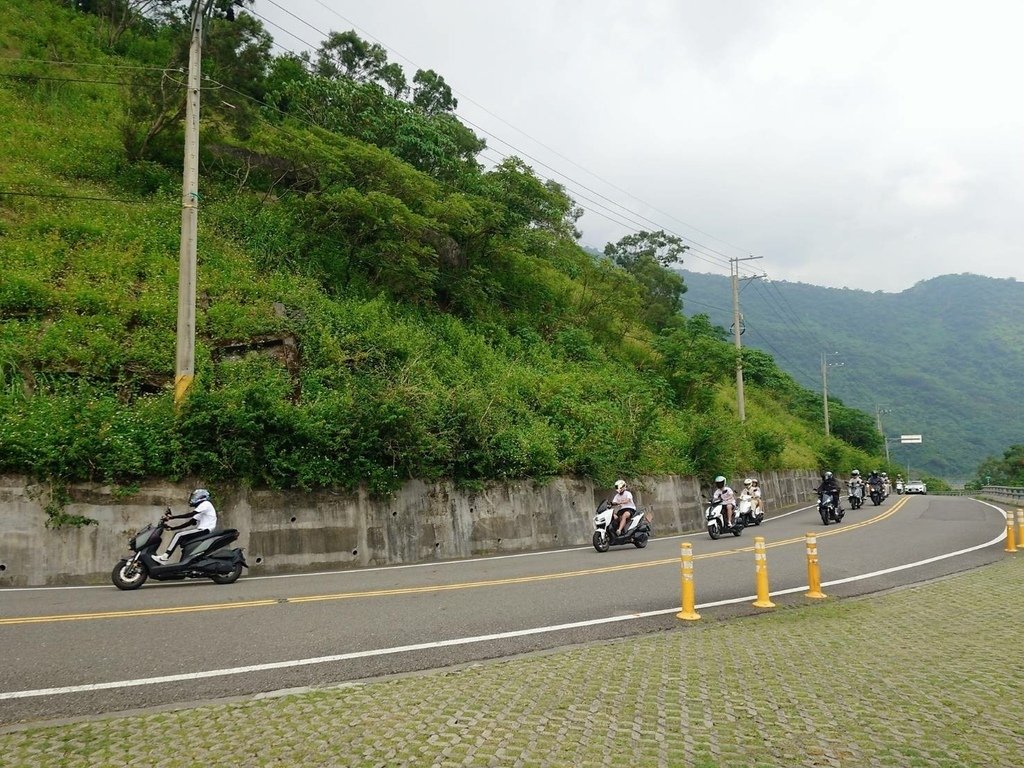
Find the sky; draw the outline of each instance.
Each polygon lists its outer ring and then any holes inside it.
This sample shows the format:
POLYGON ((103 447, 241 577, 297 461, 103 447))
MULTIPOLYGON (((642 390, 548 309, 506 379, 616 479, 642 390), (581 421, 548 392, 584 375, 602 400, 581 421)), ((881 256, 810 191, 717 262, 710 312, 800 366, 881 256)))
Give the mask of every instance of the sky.
POLYGON ((457 115, 488 143, 482 163, 518 154, 543 178, 559 181, 586 211, 580 222, 582 244, 597 248, 640 230, 666 230, 691 245, 683 266, 693 271, 729 274, 729 258, 764 257, 742 264, 742 274, 766 272, 771 279, 896 292, 936 275, 964 272, 1024 280, 1024 112, 1020 76, 1024 71, 1024 4, 1016 0, 887 0, 378 0, 256 0, 253 8, 276 39, 275 51, 315 49, 329 32, 355 29, 362 38, 382 44, 411 80, 417 69, 433 69, 445 78, 459 102, 457 115))

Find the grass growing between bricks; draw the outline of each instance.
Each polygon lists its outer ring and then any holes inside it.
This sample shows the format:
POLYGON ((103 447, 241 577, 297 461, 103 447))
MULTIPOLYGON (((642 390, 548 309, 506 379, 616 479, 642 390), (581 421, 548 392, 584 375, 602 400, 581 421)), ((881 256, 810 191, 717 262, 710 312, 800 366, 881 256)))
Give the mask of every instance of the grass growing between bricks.
POLYGON ((929 584, 863 599, 794 608, 728 621, 706 620, 668 632, 627 641, 637 662, 623 670, 621 661, 627 642, 613 642, 464 668, 277 698, 18 730, 0 734, 0 763, 9 766, 614 766, 1020 766, 1024 759, 1024 672, 1007 651, 1021 648, 1024 557, 1010 560, 929 584), (720 663, 725 648, 734 662, 720 663))

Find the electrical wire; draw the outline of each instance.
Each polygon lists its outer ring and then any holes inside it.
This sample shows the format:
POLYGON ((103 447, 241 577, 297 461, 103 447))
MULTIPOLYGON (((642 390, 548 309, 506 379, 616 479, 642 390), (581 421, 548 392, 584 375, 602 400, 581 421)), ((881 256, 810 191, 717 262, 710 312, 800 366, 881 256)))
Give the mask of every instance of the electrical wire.
MULTIPOLYGON (((646 217, 609 198, 601 193, 588 187, 491 132, 461 114, 455 113, 463 122, 504 145, 522 157, 528 159, 569 182, 560 182, 571 194, 609 211, 608 207, 581 193, 578 188, 583 189, 628 213, 613 212, 619 216, 628 217, 642 232, 646 227, 636 222, 637 218, 648 223, 658 229, 662 229, 687 242, 691 257, 719 268, 725 267, 729 257, 714 250, 693 239, 675 232, 661 224, 646 217)), ((282 31, 312 49, 317 48, 314 44, 257 12, 247 9, 245 10, 270 25, 282 31)), ((271 0, 266 0, 326 39, 330 34, 305 20, 271 0)), ((416 66, 414 62, 370 35, 375 40, 392 53, 416 66)), ((589 207, 580 205, 585 211, 598 214, 615 223, 615 219, 610 219, 589 207)), ((503 155, 502 150, 492 147, 493 152, 503 155)), ((348 23, 352 23, 339 14, 335 14, 348 23)), ((297 56, 295 51, 288 51, 297 56)))
MULTIPOLYGON (((746 251, 671 215, 642 200, 630 192, 601 177, 492 112, 469 96, 453 88, 452 91, 484 112, 528 139, 596 179, 658 213, 669 218, 690 229, 738 251, 746 251)), ((315 0, 319 5, 392 53, 413 66, 422 69, 418 64, 395 49, 356 24, 320 0, 315 0)), ((284 8, 275 0, 264 0, 301 21, 305 25, 322 34, 323 32, 284 8)), ((730 257, 708 247, 708 250, 726 259, 730 257)))

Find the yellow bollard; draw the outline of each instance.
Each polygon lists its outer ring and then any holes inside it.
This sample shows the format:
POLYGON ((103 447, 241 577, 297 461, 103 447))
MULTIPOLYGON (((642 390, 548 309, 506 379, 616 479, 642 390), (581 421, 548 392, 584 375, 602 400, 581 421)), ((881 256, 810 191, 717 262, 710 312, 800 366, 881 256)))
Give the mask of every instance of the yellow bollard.
POLYGON ((754 545, 756 572, 757 599, 753 604, 754 607, 765 608, 772 608, 776 606, 770 599, 767 569, 767 560, 765 544, 765 540, 763 536, 758 536, 754 538, 754 545))
POLYGON ((1014 517, 1012 513, 1008 513, 1006 519, 1007 523, 1006 538, 1006 543, 1004 551, 1008 553, 1015 553, 1017 549, 1015 542, 1015 534, 1014 517))
POLYGON ((828 597, 821 591, 820 570, 818 558, 816 539, 816 535, 812 533, 805 534, 808 574, 808 579, 809 591, 805 593, 805 597, 817 599, 822 599, 828 597))
POLYGON ((677 618, 683 620, 699 620, 700 614, 695 611, 695 596, 693 580, 693 565, 692 544, 684 541, 681 545, 681 573, 682 595, 682 610, 677 614, 677 618))
POLYGON ((1017 542, 1020 542, 1023 547, 1024 545, 1024 508, 1017 508, 1017 542))

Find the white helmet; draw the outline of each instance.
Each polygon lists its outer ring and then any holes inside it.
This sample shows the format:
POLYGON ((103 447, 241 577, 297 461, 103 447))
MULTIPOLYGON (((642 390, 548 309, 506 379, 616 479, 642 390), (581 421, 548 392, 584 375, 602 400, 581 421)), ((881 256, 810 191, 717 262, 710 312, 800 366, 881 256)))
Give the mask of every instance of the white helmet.
POLYGON ((743 482, 744 486, 750 486, 753 482, 751 478, 746 478, 743 482))
POLYGON ((620 492, 625 489, 626 485, 625 480, 620 479, 615 482, 614 487, 617 492, 620 492))
POLYGON ((857 469, 853 469, 851 473, 852 476, 859 477, 861 472, 857 469))

